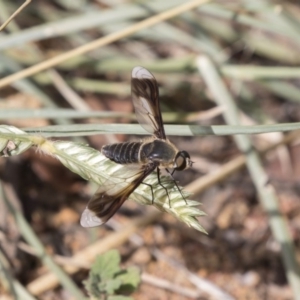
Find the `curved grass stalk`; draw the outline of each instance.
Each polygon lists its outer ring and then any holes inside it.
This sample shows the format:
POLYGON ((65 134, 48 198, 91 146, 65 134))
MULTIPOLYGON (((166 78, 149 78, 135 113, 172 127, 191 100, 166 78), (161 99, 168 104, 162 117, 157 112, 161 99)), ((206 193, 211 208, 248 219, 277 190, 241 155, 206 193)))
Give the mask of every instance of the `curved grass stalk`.
MULTIPOLYGON (((232 135, 245 134, 249 135, 254 134, 260 134, 274 132, 285 132, 300 129, 300 122, 293 123, 288 123, 244 126, 240 125, 214 125, 210 126, 190 125, 165 125, 166 135, 186 136, 218 135, 232 135)), ((30 134, 41 134, 46 137, 53 137, 86 136, 98 134, 127 134, 142 135, 149 134, 138 124, 119 124, 79 124, 75 125, 56 125, 37 128, 26 128, 23 130, 30 134)))

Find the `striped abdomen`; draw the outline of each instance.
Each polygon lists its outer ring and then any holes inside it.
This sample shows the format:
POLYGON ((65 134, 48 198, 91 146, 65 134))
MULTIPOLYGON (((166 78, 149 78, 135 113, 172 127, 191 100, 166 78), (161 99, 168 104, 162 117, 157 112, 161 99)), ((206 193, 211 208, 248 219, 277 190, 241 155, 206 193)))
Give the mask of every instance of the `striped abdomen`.
POLYGON ((142 144, 141 142, 126 142, 122 143, 118 143, 106 145, 102 147, 101 151, 103 155, 104 155, 111 160, 117 163, 122 164, 139 163, 139 151, 142 144))

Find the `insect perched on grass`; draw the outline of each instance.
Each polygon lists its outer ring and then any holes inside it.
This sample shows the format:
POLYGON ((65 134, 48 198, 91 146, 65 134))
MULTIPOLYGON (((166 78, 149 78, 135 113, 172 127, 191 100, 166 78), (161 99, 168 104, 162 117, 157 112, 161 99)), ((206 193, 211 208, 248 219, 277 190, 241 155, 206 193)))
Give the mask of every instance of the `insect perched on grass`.
MULTIPOLYGON (((156 169, 158 182, 165 190, 169 198, 167 189, 163 186, 160 180, 160 168, 165 168, 172 177, 174 171, 180 171, 192 166, 192 162, 189 155, 186 151, 180 151, 166 138, 160 108, 158 86, 154 77, 149 71, 142 67, 135 67, 132 72, 131 87, 132 95, 132 99, 137 119, 141 126, 153 135, 152 137, 139 142, 128 142, 111 144, 103 146, 101 152, 108 158, 116 163, 128 166, 128 177, 123 175, 123 181, 116 182, 109 178, 98 190, 89 202, 87 207, 83 213, 81 219, 81 225, 84 227, 93 227, 107 222, 136 188, 141 184, 150 185, 143 182, 144 179, 156 169), (168 167, 174 170, 169 172, 168 167)), ((119 178, 121 174, 117 172, 110 176, 119 178)), ((181 194, 181 192, 175 180, 173 181, 181 194)), ((154 197, 151 185, 150 187, 153 201, 154 197)), ((126 171, 120 170, 124 173, 126 171)))

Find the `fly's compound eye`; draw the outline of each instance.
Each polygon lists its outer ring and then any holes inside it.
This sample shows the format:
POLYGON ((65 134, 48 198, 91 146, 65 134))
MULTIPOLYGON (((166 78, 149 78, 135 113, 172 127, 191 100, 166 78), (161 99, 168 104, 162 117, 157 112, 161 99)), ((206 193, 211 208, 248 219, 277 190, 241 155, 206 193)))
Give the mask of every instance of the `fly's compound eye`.
POLYGON ((185 151, 182 151, 178 152, 175 158, 174 169, 180 171, 192 166, 192 162, 191 162, 189 153, 185 151))

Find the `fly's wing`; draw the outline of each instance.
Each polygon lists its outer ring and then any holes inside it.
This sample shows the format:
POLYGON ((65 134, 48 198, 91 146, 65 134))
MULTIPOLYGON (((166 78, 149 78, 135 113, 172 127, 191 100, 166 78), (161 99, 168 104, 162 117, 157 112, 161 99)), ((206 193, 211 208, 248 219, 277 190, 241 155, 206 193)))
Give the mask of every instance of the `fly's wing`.
POLYGON ((116 212, 124 202, 130 195, 142 182, 158 165, 153 164, 151 165, 146 165, 141 167, 137 170, 129 170, 128 172, 124 171, 124 167, 119 170, 111 175, 114 179, 114 182, 112 179, 108 179, 97 191, 89 202, 86 208, 82 214, 80 222, 82 227, 94 227, 102 224, 108 221, 116 212))
POLYGON ((142 67, 138 66, 133 69, 132 74, 131 84, 132 98, 134 106, 137 119, 141 126, 149 132, 155 136, 160 139, 166 139, 160 108, 159 101, 159 97, 158 86, 155 78, 149 71, 142 67))

